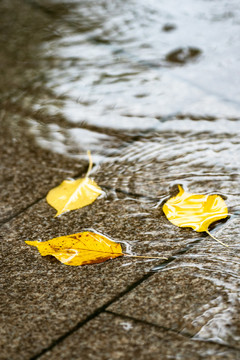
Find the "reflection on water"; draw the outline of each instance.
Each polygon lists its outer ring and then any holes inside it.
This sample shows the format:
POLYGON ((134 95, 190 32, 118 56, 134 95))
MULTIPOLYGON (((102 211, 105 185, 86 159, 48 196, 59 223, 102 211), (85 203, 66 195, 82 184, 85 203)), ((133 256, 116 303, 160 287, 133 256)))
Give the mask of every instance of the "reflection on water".
MULTIPOLYGON (((37 10, 48 14, 51 24, 45 25, 37 40, 41 50, 35 57, 36 46, 30 40, 27 60, 22 49, 14 68, 15 83, 10 83, 6 97, 2 100, 5 111, 11 113, 13 121, 7 126, 17 129, 19 125, 33 138, 39 146, 79 160, 89 148, 100 168, 95 177, 99 185, 115 191, 115 201, 118 201, 119 192, 138 196, 142 205, 142 214, 136 213, 131 216, 143 216, 149 223, 158 220, 161 203, 173 194, 175 185, 182 184, 187 191, 202 193, 217 193, 225 197, 232 217, 222 227, 227 243, 231 243, 237 248, 238 225, 237 220, 240 213, 240 164, 239 155, 240 149, 239 52, 238 41, 240 26, 240 4, 238 0, 225 1, 185 0, 178 7, 175 0, 125 1, 86 0, 62 1, 52 0, 52 6, 38 6, 37 10), (28 60, 31 69, 25 72, 25 65, 28 60), (21 83, 20 94, 14 90, 21 83), (37 72, 32 68, 36 61, 37 72)), ((228 298, 228 308, 219 298, 213 299, 194 321, 203 325, 195 337, 208 338, 230 344, 240 341, 233 328, 230 332, 226 324, 233 323, 233 314, 237 312, 239 289, 239 263, 225 252, 221 256, 207 257, 198 255, 198 266, 193 254, 189 253, 187 266, 197 266, 208 270, 199 275, 223 288, 228 298)), ((146 234, 157 238, 165 235, 153 228, 144 229, 146 234)), ((184 244, 191 241, 185 232, 182 239, 184 244)), ((180 261, 176 266, 186 266, 180 261)), ((155 246, 149 243, 150 250, 155 246)), ((13 71, 9 64, 9 72, 13 71)))

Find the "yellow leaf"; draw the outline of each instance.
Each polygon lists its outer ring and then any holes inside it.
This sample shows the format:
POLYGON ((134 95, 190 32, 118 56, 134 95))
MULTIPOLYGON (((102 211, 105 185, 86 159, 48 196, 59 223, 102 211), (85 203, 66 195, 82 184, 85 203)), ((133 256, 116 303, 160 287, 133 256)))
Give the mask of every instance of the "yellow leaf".
POLYGON ((118 243, 116 243, 99 234, 86 231, 88 232, 84 232, 55 238, 44 242, 34 241, 24 241, 29 245, 37 247, 39 251, 42 256, 51 255, 55 257, 60 261, 65 264, 74 266, 90 264, 99 263, 106 261, 106 260, 115 258, 123 255, 121 245, 118 243))
POLYGON ((76 266, 90 264, 100 263, 104 261, 122 256, 136 257, 137 258, 167 259, 167 258, 155 256, 141 256, 122 253, 122 249, 121 245, 108 239, 102 235, 87 231, 85 232, 68 235, 52 239, 44 242, 36 241, 25 241, 26 244, 37 247, 41 255, 44 256, 51 255, 57 258, 58 260, 66 265, 76 266))
POLYGON ((96 199, 102 192, 101 188, 91 179, 88 177, 90 172, 92 168, 92 162, 90 153, 88 150, 89 162, 89 167, 85 178, 81 178, 76 180, 65 180, 58 186, 49 191, 46 199, 49 205, 50 205, 57 210, 57 214, 54 216, 57 216, 68 211, 78 209, 88 205, 95 201, 96 199))
POLYGON ((226 246, 226 245, 214 237, 209 233, 208 228, 210 224, 216 221, 228 217, 228 209, 223 199, 218 195, 208 195, 194 194, 185 192, 179 184, 179 193, 174 197, 169 199, 163 206, 163 210, 168 220, 177 226, 182 227, 192 227, 195 231, 200 232, 206 232, 212 237, 219 242, 226 246))

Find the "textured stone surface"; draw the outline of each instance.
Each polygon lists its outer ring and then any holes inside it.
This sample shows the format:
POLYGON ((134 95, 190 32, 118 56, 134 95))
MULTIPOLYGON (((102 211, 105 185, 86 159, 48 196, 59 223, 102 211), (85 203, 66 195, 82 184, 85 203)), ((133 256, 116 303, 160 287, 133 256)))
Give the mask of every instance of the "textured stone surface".
POLYGON ((226 348, 223 346, 215 345, 205 342, 198 342, 182 336, 170 331, 126 318, 107 314, 102 314, 96 319, 92 320, 71 336, 58 345, 51 351, 40 357, 41 360, 56 359, 63 360, 98 359, 105 360, 110 359, 114 360, 121 359, 127 360, 138 359, 162 360, 169 359, 174 359, 197 360, 201 359, 214 360, 224 360, 226 359, 233 360, 237 359, 240 353, 238 351, 226 348))
MULTIPOLYGON (((171 256, 197 240, 204 239, 207 235, 194 232, 190 229, 173 228, 159 209, 150 209, 139 203, 139 199, 133 197, 129 198, 125 195, 121 194, 121 198, 116 198, 110 191, 105 193, 104 198, 99 198, 91 205, 75 211, 68 212, 60 216, 55 218, 56 211, 48 205, 45 199, 30 208, 22 215, 15 219, 11 223, 6 224, 4 234, 8 228, 12 231, 12 236, 20 241, 25 240, 38 240, 45 241, 51 238, 68 234, 80 232, 86 229, 92 229, 105 235, 115 241, 119 241, 123 243, 123 247, 131 251, 140 255, 171 256)), ((215 243, 214 240, 207 240, 215 243)), ((137 261, 142 262, 139 258, 137 261)))
MULTIPOLYGON (((103 199, 98 199, 90 206, 53 218, 55 212, 44 199, 2 227, 2 257, 1 266, 3 286, 1 321, 3 325, 1 339, 4 344, 5 354, 19 354, 19 358, 33 355, 50 346, 52 342, 109 301, 113 300, 152 268, 161 264, 162 260, 119 258, 102 264, 75 268, 63 265, 52 257, 41 257, 37 250, 26 245, 23 240, 47 240, 53 237, 79 232, 88 228, 98 231, 117 241, 123 241, 123 247, 128 251, 130 246, 132 251, 140 255, 170 256, 203 236, 186 229, 171 232, 170 225, 166 221, 164 215, 157 210, 145 211, 144 217, 142 207, 137 198, 130 198, 120 193, 120 197, 108 190, 103 199), (169 225, 168 236, 161 236, 169 225), (25 333, 31 333, 26 338, 25 333)), ((188 333, 192 333, 191 319, 202 314, 204 306, 215 304, 220 296, 225 305, 226 296, 209 281, 197 276, 199 270, 189 272, 189 268, 182 270, 181 262, 176 264, 177 269, 161 271, 128 296, 111 307, 114 311, 142 319, 188 333), (194 314, 184 322, 183 318, 189 311, 194 314)), ((211 251, 210 243, 224 254, 228 251, 211 239, 207 238, 201 241, 208 245, 203 254, 211 251)), ((208 272, 203 271, 203 275, 207 276, 208 272)), ((195 333, 200 328, 193 328, 195 333)), ((239 313, 234 310, 233 315, 239 313)), ((237 224, 232 224, 235 229, 237 224)))
MULTIPOLYGON (((26 245, 23 240, 48 240, 49 238, 81 231, 85 228, 92 228, 112 236, 116 240, 120 240, 124 232, 129 236, 133 244, 140 238, 141 233, 124 228, 121 219, 131 211, 130 203, 125 204, 124 200, 116 200, 112 202, 108 199, 100 199, 88 207, 64 215, 59 218, 54 218, 55 211, 44 200, 33 206, 16 218, 2 227, 2 255, 1 268, 2 276, 1 321, 3 325, 1 335, 1 341, 4 348, 3 358, 8 358, 9 354, 17 359, 32 356, 51 344, 55 340, 102 306, 112 300, 133 283, 138 280, 154 265, 161 264, 161 260, 148 260, 121 258, 97 265, 80 267, 71 267, 63 265, 51 257, 41 257, 37 250, 26 245), (118 229, 123 231, 116 234, 117 227, 110 231, 110 221, 106 229, 104 219, 108 217, 108 211, 118 219, 118 229)), ((162 244, 156 243, 154 248, 150 245, 144 247, 144 254, 161 255, 162 244)), ((141 241, 132 249, 139 252, 142 248, 141 241)), ((132 201, 134 210, 139 206, 137 202, 132 201)), ((140 220, 136 219, 132 226, 139 224, 140 220)))
POLYGON ((223 0, 217 8, 213 2, 200 1, 193 7, 190 0, 184 0, 180 9, 170 2, 125 2, 49 0, 0 0, 0 83, 1 127, 0 142, 1 180, 0 221, 7 222, 1 228, 1 335, 1 359, 26 360, 53 346, 46 358, 81 359, 160 359, 237 359, 239 346, 239 205, 239 132, 238 55, 235 46, 239 30, 239 2, 234 0, 229 4, 223 0), (141 255, 171 256, 169 263, 161 260, 120 258, 95 266, 69 267, 50 257, 41 257, 36 249, 26 245, 23 240, 44 240, 81 231, 87 228, 100 232, 114 240, 123 242, 124 250, 141 255), (165 200, 176 193, 179 182, 188 191, 201 193, 217 193, 225 197, 231 218, 211 228, 213 234, 230 245, 229 249, 223 248, 212 239, 191 229, 180 229, 168 222, 161 209, 165 200), (44 200, 47 191, 65 179, 86 172, 87 163, 83 157, 89 148, 97 166, 92 175, 106 193, 89 207, 54 218, 55 212, 44 200), (123 316, 101 314, 106 307, 123 316), (162 31, 170 18, 173 31, 162 31), (154 267, 157 273, 149 271, 154 267))
POLYGON ((96 310, 118 295, 129 286, 141 277, 154 266, 162 262, 161 260, 149 260, 125 258, 120 258, 98 265, 79 267, 68 267, 49 257, 41 257, 37 250, 26 245, 23 240, 47 240, 52 237, 79 232, 87 228, 92 228, 105 234, 118 241, 123 239, 127 242, 122 246, 131 245, 133 251, 143 255, 166 255, 184 246, 184 239, 170 248, 166 242, 162 244, 156 235, 144 235, 145 227, 149 228, 150 220, 144 225, 143 218, 136 216, 129 222, 131 216, 142 211, 137 199, 126 200, 122 194, 122 199, 114 199, 110 191, 103 199, 97 200, 90 206, 64 215, 58 218, 54 218, 55 211, 44 200, 28 209, 24 213, 2 227, 2 259, 1 266, 3 286, 1 321, 4 325, 1 340, 5 346, 5 354, 18 354, 22 356, 33 355, 51 344, 52 341, 63 334, 96 310), (30 332, 29 337, 24 335, 30 332))
POLYGON ((1 153, 0 158, 1 164, 0 187, 1 194, 0 205, 0 222, 4 221, 13 216, 38 200, 44 197, 52 187, 59 185, 64 179, 78 175, 83 174, 87 167, 87 162, 77 162, 70 159, 64 159, 59 155, 55 154, 36 148, 26 136, 17 134, 16 139, 13 133, 10 137, 8 131, 4 131, 4 138, 0 138, 1 153))
MULTIPOLYGON (((27 123, 37 119, 41 122, 46 117, 40 110, 36 109, 36 102, 39 97, 45 96, 52 91, 47 91, 44 86, 45 78, 43 73, 39 69, 41 58, 41 52, 38 47, 40 42, 44 40, 51 31, 47 31, 50 21, 48 17, 24 1, 14 0, 9 2, 4 0, 0 3, 1 23, 0 50, 1 73, 0 84, 0 99, 1 104, 0 117, 1 128, 0 145, 0 189, 1 193, 0 206, 0 222, 9 218, 44 196, 51 188, 67 177, 71 177, 81 173, 86 169, 86 162, 64 158, 59 154, 37 147, 27 123)), ((53 122, 55 116, 48 116, 49 123, 53 122)), ((50 144, 51 139, 47 139, 50 144)))
POLYGON ((200 243, 153 276, 121 299, 110 306, 110 310, 122 314, 176 330, 184 334, 188 334, 197 339, 204 339, 232 345, 239 348, 240 334, 239 320, 240 314, 239 289, 239 275, 240 266, 238 257, 239 245, 234 232, 226 238, 233 249, 224 248, 217 244, 209 244, 208 238, 200 243), (232 245, 229 239, 232 238, 232 245))
MULTIPOLYGON (((65 266, 50 257, 42 258, 38 252, 25 244, 23 240, 32 238, 25 228, 26 224, 33 228, 34 238, 45 238, 47 231, 39 231, 44 224, 49 228, 51 223, 36 214, 36 222, 30 222, 29 215, 25 214, 2 227, 3 240, 2 245, 1 277, 2 285, 1 310, 1 344, 3 348, 1 355, 3 359, 18 359, 29 358, 48 346, 55 340, 102 306, 112 300, 146 272, 146 267, 138 265, 137 261, 132 261, 125 267, 126 260, 122 259, 109 261, 99 265, 78 267, 65 266)), ((64 230, 59 228, 59 232, 64 230)))

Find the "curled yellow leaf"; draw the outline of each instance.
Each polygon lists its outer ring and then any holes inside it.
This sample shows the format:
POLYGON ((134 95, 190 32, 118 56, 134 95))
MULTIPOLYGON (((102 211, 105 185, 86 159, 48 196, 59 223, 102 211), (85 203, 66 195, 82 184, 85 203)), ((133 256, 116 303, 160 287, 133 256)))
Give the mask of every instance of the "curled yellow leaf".
POLYGON ((169 199, 163 206, 163 210, 168 220, 175 225, 181 227, 189 227, 193 228, 196 232, 206 232, 216 240, 226 246, 225 244, 221 242, 210 234, 208 230, 209 225, 216 221, 228 217, 228 209, 224 201, 221 196, 217 195, 208 195, 194 194, 185 192, 183 188, 179 185, 179 192, 176 196, 169 199))
POLYGON ((92 161, 91 157, 90 152, 88 152, 89 160, 89 167, 85 178, 81 178, 76 180, 65 180, 58 186, 49 191, 46 199, 49 205, 50 205, 57 210, 57 214, 54 216, 58 216, 61 214, 69 211, 78 209, 93 203, 96 199, 102 192, 101 188, 97 185, 95 181, 89 178, 89 174, 92 168, 92 161))
POLYGON ((29 245, 37 247, 39 251, 42 256, 51 255, 58 259, 61 262, 66 265, 76 266, 90 264, 100 263, 123 255, 121 245, 112 241, 108 239, 102 235, 96 233, 85 231, 87 232, 78 233, 70 235, 54 238, 50 240, 44 242, 34 241, 24 241, 29 245))

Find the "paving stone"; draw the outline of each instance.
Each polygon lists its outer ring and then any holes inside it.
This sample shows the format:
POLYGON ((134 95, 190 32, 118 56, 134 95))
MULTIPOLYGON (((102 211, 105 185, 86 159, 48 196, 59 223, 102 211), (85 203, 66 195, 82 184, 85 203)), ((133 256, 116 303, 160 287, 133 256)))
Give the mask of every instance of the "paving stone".
MULTIPOLYGON (((6 225, 6 229, 8 228, 13 232, 13 236, 20 240, 38 240, 45 241, 51 238, 68 234, 75 233, 88 229, 101 233, 115 241, 122 242, 124 247, 135 253, 145 255, 162 256, 169 257, 193 243, 197 240, 204 239, 206 235, 197 233, 189 229, 172 228, 172 226, 159 209, 146 208, 144 203, 139 202, 139 198, 125 196, 121 194, 121 198, 115 198, 111 191, 105 193, 104 197, 97 199, 92 205, 74 211, 68 212, 56 218, 54 217, 56 210, 49 206, 45 199, 25 211, 23 215, 17 218, 12 222, 6 225)), ((215 244, 215 240, 209 240, 215 244)))
POLYGON ((85 172, 87 168, 87 162, 83 161, 81 162, 65 158, 60 155, 51 153, 37 147, 25 136, 20 137, 9 136, 8 132, 4 131, 3 135, 0 140, 0 145, 2 150, 0 155, 1 161, 0 189, 1 193, 0 208, 0 222, 5 221, 18 213, 46 195, 51 188, 60 184, 64 179, 73 177, 85 172))
POLYGON ((198 238, 198 234, 185 230, 176 241, 176 234, 167 228, 165 217, 155 210, 146 211, 138 198, 130 197, 120 194, 119 199, 114 192, 108 190, 102 199, 98 199, 88 207, 64 214, 58 218, 54 218, 56 211, 49 206, 43 199, 6 224, 1 228, 2 244, 2 258, 1 265, 3 293, 1 301, 1 318, 2 326, 1 340, 4 346, 4 354, 19 355, 19 358, 31 356, 39 352, 77 324, 109 301, 111 301, 135 282, 142 278, 154 266, 160 265, 164 260, 158 259, 138 259, 122 257, 102 264, 79 267, 71 267, 63 265, 53 258, 49 257, 41 257, 36 248, 25 245, 24 240, 47 240, 54 237, 83 231, 85 229, 92 229, 101 233, 116 241, 122 241, 124 250, 129 253, 133 252, 139 255, 162 256, 171 256, 198 238), (167 237, 163 235, 168 231, 167 237))
MULTIPOLYGON (((146 62, 145 38, 125 44, 133 23, 128 17, 142 19, 127 2, 118 2, 106 9, 106 2, 84 1, 2 0, 0 4, 1 22, 0 48, 1 74, 0 82, 1 112, 1 168, 3 172, 1 187, 0 222, 20 214, 1 227, 2 271, 1 332, 2 359, 26 359, 39 353, 109 302, 116 301, 109 307, 112 311, 156 324, 161 328, 105 314, 87 324, 48 354, 48 358, 103 358, 141 358, 158 359, 161 354, 167 358, 212 359, 236 359, 240 353, 230 347, 239 348, 239 261, 238 257, 239 211, 239 139, 239 112, 237 78, 231 82, 219 79, 220 72, 229 79, 232 71, 228 65, 230 57, 237 69, 238 62, 231 48, 232 38, 231 16, 236 21, 239 4, 233 4, 233 14, 225 14, 225 4, 217 9, 208 7, 205 23, 213 37, 225 28, 224 46, 212 49, 212 41, 201 40, 198 47, 210 61, 191 64, 186 68, 164 62, 179 43, 163 41, 163 48, 150 36, 154 58, 146 62), (142 255, 177 256, 168 266, 160 260, 120 258, 101 264, 74 268, 63 265, 53 258, 40 256, 36 249, 27 246, 23 240, 47 240, 53 237, 79 232, 87 228, 94 229, 117 241, 123 241, 124 249, 142 255), (230 250, 222 248, 206 235, 175 227, 163 215, 161 206, 166 199, 175 194, 178 182, 191 192, 219 193, 225 197, 232 217, 212 230, 222 240, 232 245, 230 250), (87 166, 86 162, 75 160, 90 147, 103 163, 93 175, 105 192, 104 197, 88 207, 54 218, 55 211, 43 199, 47 191, 67 177, 83 173, 87 166), (158 271, 118 302, 118 296, 144 277, 154 266, 158 271), (207 343, 208 339, 228 345, 222 346, 207 343), (215 11, 219 12, 218 16, 228 27, 216 21, 215 11), (218 64, 212 72, 213 56, 218 64), (129 335, 129 322, 133 333, 133 340, 129 335), (117 350, 112 350, 112 342, 117 343, 117 350), (79 350, 72 355, 72 346, 79 350), (227 66, 217 60, 222 57, 227 66), (122 80, 127 80, 125 88, 122 80), (182 332, 186 337, 175 333, 182 332)), ((182 29, 188 30, 190 17, 194 22, 194 29, 198 32, 202 23, 202 10, 197 7, 193 18, 184 8, 191 9, 187 1, 183 7, 182 29)), ((162 20, 155 9, 147 15, 161 27, 165 23, 167 14, 177 19, 174 6, 170 12, 168 2, 161 4, 162 20)), ((136 21, 136 31, 149 28, 136 21)), ((138 9, 149 11, 143 4, 138 9)), ((183 54, 186 47, 179 50, 183 54)))
POLYGON ((146 270, 133 261, 128 267, 121 266, 123 260, 109 261, 103 264, 94 266, 72 267, 63 265, 53 259, 41 258, 39 254, 26 246, 23 241, 19 241, 8 233, 3 233, 3 259, 1 265, 2 281, 1 314, 1 359, 19 359, 28 358, 39 352, 72 328, 102 306, 113 299, 144 274, 146 270))
POLYGON ((163 269, 159 266, 159 271, 134 290, 110 306, 109 309, 119 314, 126 315, 172 329, 192 336, 197 339, 211 340, 216 342, 230 345, 239 348, 240 334, 239 320, 240 314, 240 304, 239 300, 240 288, 239 272, 240 268, 239 257, 239 243, 236 236, 238 234, 239 218, 235 218, 234 222, 229 225, 229 233, 225 235, 225 240, 231 247, 225 248, 218 244, 211 243, 206 239, 197 244, 190 250, 163 269))
POLYGON ((38 117, 41 122, 40 111, 36 110, 36 99, 45 94, 45 101, 51 91, 44 88, 44 75, 41 79, 42 73, 39 69, 41 58, 41 52, 39 45, 51 31, 46 29, 52 24, 46 15, 31 7, 27 2, 18 0, 8 1, 3 0, 0 5, 1 21, 0 52, 1 69, 0 90, 1 103, 0 120, 1 131, 0 140, 0 171, 0 188, 1 192, 0 209, 0 222, 5 221, 42 197, 54 186, 61 182, 65 178, 74 176, 85 171, 87 163, 83 161, 75 161, 69 158, 65 158, 60 154, 37 147, 35 142, 26 124, 31 116, 38 117))
POLYGON ((196 360, 200 359, 215 360, 226 359, 233 360, 237 359, 240 353, 238 351, 221 346, 205 342, 195 341, 170 331, 155 327, 145 323, 138 322, 128 318, 106 314, 102 314, 95 319, 91 321, 66 339, 60 344, 56 345, 54 349, 46 353, 40 357, 41 360, 68 359, 74 360, 81 359, 98 359, 105 360, 110 359, 114 360, 121 359, 143 359, 158 360, 173 359, 196 360))
MULTIPOLYGON (((151 260, 117 259, 99 265, 79 268, 69 268, 50 258, 42 258, 36 250, 25 245, 23 240, 47 240, 53 237, 79 232, 87 228, 91 228, 108 236, 114 240, 126 242, 126 249, 130 244, 132 252, 143 255, 170 256, 194 242, 204 237, 204 234, 198 234, 190 229, 182 229, 172 226, 164 216, 160 207, 154 208, 152 200, 128 195, 113 189, 104 188, 106 193, 102 199, 98 199, 90 206, 65 214, 58 218, 54 218, 55 211, 43 200, 30 208, 17 218, 6 224, 2 229, 2 251, 3 257, 1 266, 3 274, 4 297, 3 298, 2 321, 4 328, 1 338, 7 354, 15 354, 19 352, 19 356, 32 356, 51 344, 53 340, 58 338, 101 306, 113 299, 134 282, 138 280, 152 268, 161 262, 161 260, 151 260), (31 329, 30 337, 24 336, 31 329)), ((173 314, 173 310, 169 304, 169 296, 179 296, 177 289, 173 287, 173 283, 168 279, 166 283, 164 279, 166 299, 161 300, 162 292, 162 287, 157 286, 161 291, 155 296, 150 296, 158 303, 163 304, 164 314, 171 314, 170 318, 174 322, 167 325, 171 328, 177 322, 173 314), (170 283, 170 289, 176 289, 169 295, 168 289, 170 283)), ((219 229, 225 229, 225 241, 236 245, 237 239, 238 217, 234 216, 219 229)), ((200 283, 196 283, 196 287, 204 295, 200 302, 205 305, 216 298, 215 288, 200 277, 200 283)), ((188 277, 186 273, 176 273, 176 282, 185 289, 188 285, 180 282, 188 277)), ((185 312, 184 304, 193 304, 193 311, 197 305, 192 298, 187 302, 185 298, 184 302, 179 302, 182 312, 177 308, 177 314, 185 312)), ((132 304, 134 315, 138 314, 137 310, 139 305, 138 299, 132 291, 133 300, 132 304)), ((139 318, 143 320, 147 313, 145 308, 139 311, 139 318)), ((215 243, 213 239, 205 238, 206 243, 213 244, 219 249, 219 245, 215 243)), ((148 298, 144 291, 140 298, 140 302, 148 298)), ((126 305, 129 312, 132 302, 128 300, 126 305)), ((153 310, 154 317, 146 320, 155 321, 157 317, 153 310)), ((186 331, 191 333, 192 329, 185 324, 186 331)), ((100 170, 94 174, 96 178, 101 175, 100 170)), ((155 293, 152 287, 146 294, 155 293)), ((117 303, 112 309, 119 312, 117 303)), ((189 281, 195 285, 193 276, 189 281)), ((219 290, 217 294, 225 299, 219 290)), ((147 302, 150 310, 151 301, 147 302)), ((164 326, 168 323, 163 318, 164 326)), ((163 276, 158 274, 153 277, 163 276)))
MULTIPOLYGON (((54 211, 43 201, 27 210, 23 214, 4 225, 1 230, 2 240, 2 253, 1 270, 2 276, 1 321, 2 325, 0 338, 3 347, 2 354, 3 359, 13 358, 18 359, 27 358, 32 356, 50 345, 52 341, 71 329, 79 322, 108 302, 112 300, 133 283, 141 278, 149 269, 152 263, 133 260, 120 258, 97 265, 78 267, 72 267, 63 265, 50 257, 41 257, 36 249, 27 246, 23 240, 39 239, 46 240, 52 237, 81 231, 84 227, 95 227, 107 215, 104 203, 99 200, 99 207, 92 206, 89 215, 87 210, 73 214, 68 217, 64 216, 59 219, 53 218, 54 211)), ((161 263, 161 259, 154 263, 161 263)))

